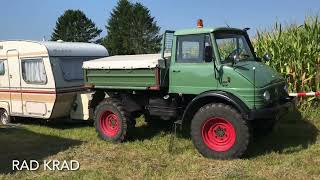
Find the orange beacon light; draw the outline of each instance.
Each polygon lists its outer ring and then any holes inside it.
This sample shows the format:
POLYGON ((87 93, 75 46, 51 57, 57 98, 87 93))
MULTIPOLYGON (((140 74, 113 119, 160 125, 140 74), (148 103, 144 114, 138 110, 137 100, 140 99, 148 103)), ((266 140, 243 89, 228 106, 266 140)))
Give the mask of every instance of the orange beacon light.
POLYGON ((203 20, 202 19, 198 19, 197 24, 198 29, 199 28, 203 28, 203 20))

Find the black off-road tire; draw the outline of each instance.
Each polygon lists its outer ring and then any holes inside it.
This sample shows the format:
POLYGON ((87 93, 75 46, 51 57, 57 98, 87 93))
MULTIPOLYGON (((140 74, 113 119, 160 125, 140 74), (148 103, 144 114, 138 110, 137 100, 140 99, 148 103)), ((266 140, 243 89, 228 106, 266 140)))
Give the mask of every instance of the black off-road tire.
POLYGON ((242 117, 239 112, 230 106, 220 103, 215 103, 211 104, 208 104, 200 108, 198 112, 195 115, 191 123, 191 137, 194 144, 198 151, 204 156, 208 158, 223 159, 232 159, 241 157, 246 151, 250 140, 250 130, 248 124, 242 117), (222 139, 228 140, 225 146, 214 142, 222 141, 222 139), (209 136, 212 136, 211 140, 207 140, 209 136), (217 140, 212 141, 212 138, 217 139, 217 140), (207 127, 211 127, 208 131, 207 127), (215 144, 213 148, 212 144, 215 144))
POLYGON ((95 111, 94 124, 99 137, 106 141, 117 143, 123 142, 128 136, 128 132, 131 127, 135 123, 131 122, 130 115, 130 113, 125 110, 124 106, 119 100, 112 98, 108 98, 100 102, 95 111), (106 123, 101 123, 107 121, 105 117, 108 113, 107 117, 111 117, 111 119, 117 119, 113 122, 118 122, 108 126, 110 131, 106 130, 106 123), (117 128, 113 131, 111 127, 113 125, 114 125, 119 128, 117 128), (106 132, 111 132, 115 134, 109 135, 111 134, 106 132), (110 113, 112 111, 113 115, 110 113), (112 117, 116 117, 117 118, 112 118, 112 117))
POLYGON ((4 109, 0 109, 0 124, 3 125, 7 125, 11 123, 11 118, 8 112, 4 109))

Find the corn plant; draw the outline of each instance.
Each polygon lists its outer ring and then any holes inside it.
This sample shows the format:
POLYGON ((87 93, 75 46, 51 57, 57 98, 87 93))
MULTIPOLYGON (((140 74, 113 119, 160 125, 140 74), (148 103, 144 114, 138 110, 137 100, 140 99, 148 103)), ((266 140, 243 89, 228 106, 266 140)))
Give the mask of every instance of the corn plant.
POLYGON ((257 32, 257 37, 253 40, 258 56, 262 57, 267 52, 273 56, 273 59, 266 63, 282 74, 287 80, 289 85, 289 89, 291 92, 314 91, 320 90, 320 22, 318 16, 310 16, 305 19, 303 26, 294 24, 289 26, 284 27, 279 23, 276 22, 271 32, 257 32))

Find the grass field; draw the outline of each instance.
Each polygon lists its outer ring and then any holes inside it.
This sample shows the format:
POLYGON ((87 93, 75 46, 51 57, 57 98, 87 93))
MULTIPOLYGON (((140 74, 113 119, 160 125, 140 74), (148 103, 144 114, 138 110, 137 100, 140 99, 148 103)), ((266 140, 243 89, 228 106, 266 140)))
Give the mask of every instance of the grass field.
POLYGON ((41 123, 36 120, 28 120, 20 121, 18 127, 0 128, 0 179, 59 179, 63 178, 72 179, 157 179, 204 179, 208 178, 227 179, 320 179, 320 139, 318 133, 320 126, 320 113, 319 109, 307 111, 302 115, 297 112, 292 113, 287 117, 281 120, 272 134, 266 137, 255 139, 251 145, 248 154, 243 159, 222 161, 203 158, 195 149, 190 139, 179 137, 175 139, 173 151, 169 154, 168 147, 171 132, 165 129, 151 129, 140 119, 137 127, 133 133, 133 137, 127 142, 120 144, 112 144, 99 140, 91 123, 66 124, 61 122, 41 123), (12 159, 35 159, 41 161, 45 159, 70 160, 78 160, 81 166, 79 171, 28 171, 10 172, 12 159))

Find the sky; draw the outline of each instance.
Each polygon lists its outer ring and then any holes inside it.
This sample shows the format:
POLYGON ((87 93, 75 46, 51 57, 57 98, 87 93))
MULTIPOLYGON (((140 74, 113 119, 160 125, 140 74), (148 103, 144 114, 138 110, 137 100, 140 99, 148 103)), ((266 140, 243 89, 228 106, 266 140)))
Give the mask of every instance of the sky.
MULTIPOLYGON (((228 25, 232 27, 241 28, 250 27, 249 35, 254 36, 257 30, 261 30, 270 29, 275 22, 278 21, 286 24, 293 23, 302 23, 306 15, 315 15, 320 13, 320 0, 221 0, 184 0, 131 0, 131 2, 140 2, 149 8, 152 16, 154 16, 162 32, 167 29, 171 30, 196 27, 196 22, 199 18, 203 19, 205 27, 215 27, 228 25)), ((117 3, 117 0, 1 0, 0 17, 0 40, 24 39, 33 40, 38 40, 49 39, 54 28, 57 18, 63 14, 66 9, 80 9, 91 19, 95 22, 98 27, 103 30, 102 36, 106 36, 106 31, 105 26, 112 10, 117 3)))

